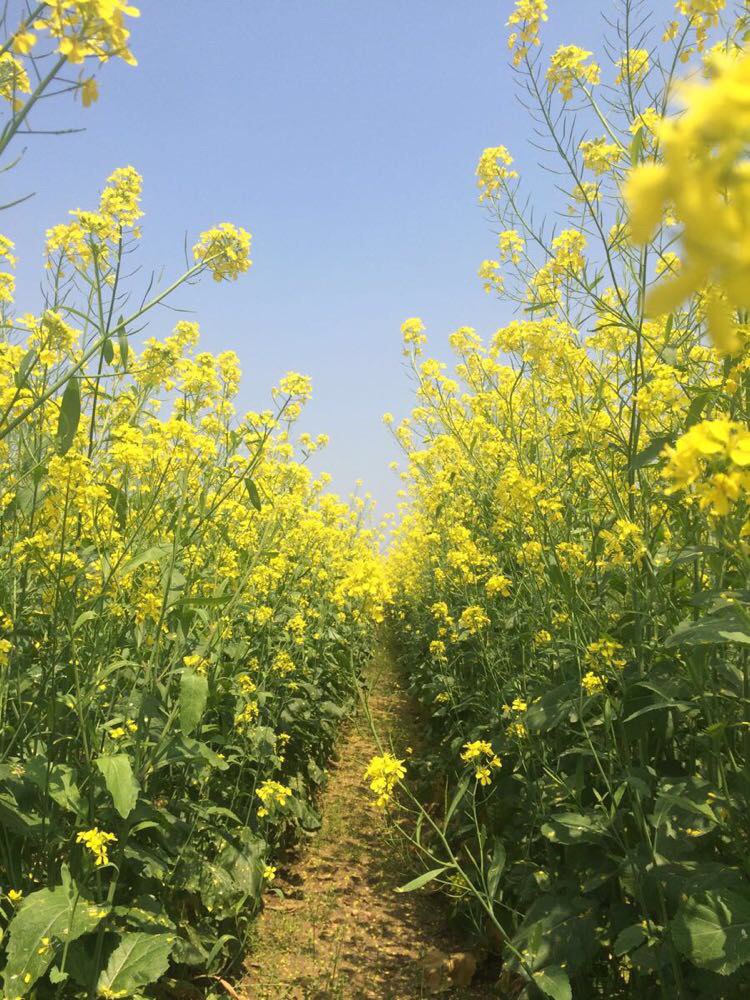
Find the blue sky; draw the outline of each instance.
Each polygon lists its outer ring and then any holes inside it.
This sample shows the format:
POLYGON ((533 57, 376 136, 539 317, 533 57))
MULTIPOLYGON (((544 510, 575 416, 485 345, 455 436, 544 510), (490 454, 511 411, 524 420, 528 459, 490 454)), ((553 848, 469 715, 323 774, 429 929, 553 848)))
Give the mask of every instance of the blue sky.
MULTIPOLYGON (((86 126, 85 134, 28 138, 23 165, 5 177, 6 200, 32 190, 37 196, 4 214, 4 231, 17 242, 19 254, 19 307, 23 311, 37 307, 44 228, 64 219, 69 208, 94 206, 104 179, 117 166, 132 164, 144 175, 144 235, 135 287, 144 286, 152 269, 174 275, 182 263, 184 241, 218 221, 234 221, 253 232, 253 268, 234 285, 205 283, 180 293, 176 302, 200 320, 204 349, 237 351, 245 372, 240 407, 261 409, 275 380, 290 369, 313 377, 314 399, 303 418, 302 429, 330 433, 331 443, 320 463, 333 473, 335 489, 346 494, 359 477, 378 500, 380 512, 393 508, 399 483, 387 464, 399 454, 380 418, 386 409, 402 417, 413 402, 402 363, 399 326, 406 316, 422 315, 436 353, 444 356, 448 334, 463 324, 488 334, 508 320, 508 308, 484 293, 475 271, 494 250, 491 225, 476 199, 474 166, 484 146, 508 144, 525 172, 534 171, 538 154, 527 146, 531 125, 516 102, 505 42, 510 0, 214 0, 142 0, 132 42, 140 66, 106 65, 100 75, 100 102, 85 112, 68 97, 56 100, 55 119, 60 127, 86 126)), ((600 0, 556 0, 544 33, 550 48, 569 41, 595 48, 602 31, 600 0)), ((166 335, 176 317, 165 310, 154 318, 149 334, 166 335)), ((549 194, 542 184, 535 199, 543 211, 549 194)))

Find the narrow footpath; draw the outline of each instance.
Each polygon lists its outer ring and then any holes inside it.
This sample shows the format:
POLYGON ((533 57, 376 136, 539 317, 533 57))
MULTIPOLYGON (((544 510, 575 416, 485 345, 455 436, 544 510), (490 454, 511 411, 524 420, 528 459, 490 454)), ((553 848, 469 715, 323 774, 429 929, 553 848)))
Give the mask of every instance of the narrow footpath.
MULTIPOLYGON (((275 883, 284 895, 267 894, 243 980, 234 988, 241 1000, 407 1000, 436 995, 479 1000, 499 995, 475 983, 475 958, 447 929, 447 910, 438 897, 420 892, 399 895, 393 890, 413 875, 400 845, 381 814, 373 808, 363 773, 372 756, 378 752, 364 711, 360 710, 343 730, 321 802, 322 827, 309 844, 281 866, 275 883)), ((389 658, 381 654, 368 671, 371 713, 384 744, 391 742, 398 757, 406 757, 414 722, 405 693, 398 687, 389 658)))

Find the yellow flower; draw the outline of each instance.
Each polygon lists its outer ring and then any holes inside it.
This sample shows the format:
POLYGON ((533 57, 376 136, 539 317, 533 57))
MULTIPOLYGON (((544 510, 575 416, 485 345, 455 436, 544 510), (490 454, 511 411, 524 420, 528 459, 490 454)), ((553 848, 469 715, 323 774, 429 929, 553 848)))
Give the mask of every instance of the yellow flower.
POLYGON ((186 668, 202 675, 205 676, 211 663, 204 657, 198 654, 191 654, 183 657, 183 662, 186 668))
POLYGON ((18 94, 31 93, 31 87, 28 75, 22 64, 10 52, 6 51, 0 54, 0 96, 11 104, 12 110, 17 110, 24 104, 18 94))
POLYGON ((587 695, 593 695, 600 692, 604 689, 604 683, 601 677, 592 671, 587 671, 582 679, 582 687, 587 695))
POLYGON ((375 804, 378 808, 386 808, 391 802, 396 785, 405 777, 406 773, 403 760, 398 759, 390 753, 386 753, 372 758, 364 774, 364 778, 370 782, 369 787, 376 797, 375 804))
POLYGON ((511 588, 512 582, 509 578, 501 574, 493 574, 487 581, 485 585, 486 592, 490 597, 498 595, 505 598, 509 597, 511 588))
POLYGON ((101 867, 109 863, 108 848, 110 844, 116 843, 117 839, 115 835, 111 833, 99 830, 98 826, 87 831, 83 831, 78 833, 75 841, 84 845, 92 853, 96 867, 101 867))
POLYGON ((622 147, 606 140, 606 136, 591 140, 583 140, 578 147, 582 155, 584 166, 598 175, 609 172, 616 165, 622 154, 622 147))
POLYGON ((644 245, 661 223, 664 206, 670 202, 682 227, 683 265, 679 274, 659 283, 652 291, 646 303, 652 316, 667 313, 678 307, 688 295, 706 289, 705 310, 709 328, 717 348, 724 353, 735 353, 740 345, 732 310, 749 306, 748 233, 750 229, 750 205, 746 196, 747 174, 745 147, 750 135, 750 111, 743 97, 750 83, 750 54, 737 58, 721 53, 714 60, 713 78, 707 87, 694 83, 683 85, 682 92, 687 107, 684 113, 663 123, 659 130, 664 162, 640 165, 630 176, 625 193, 630 210, 632 239, 644 245))
POLYGON ((550 92, 557 88, 565 101, 572 99, 574 84, 598 84, 600 76, 600 69, 596 63, 585 63, 592 53, 574 45, 560 46, 553 55, 547 74, 547 84, 550 92))
POLYGON ((498 246, 500 253, 501 260, 504 261, 510 260, 514 265, 520 263, 521 256, 525 248, 525 241, 515 229, 501 231, 498 238, 498 246))
POLYGON ((745 471, 750 465, 750 432, 744 425, 720 416, 713 420, 700 422, 694 425, 678 439, 674 447, 669 447, 664 451, 668 460, 664 470, 664 477, 671 482, 667 492, 672 493, 691 488, 697 493, 701 508, 708 508, 717 516, 727 516, 732 505, 750 486, 750 471, 745 471))
POLYGON ((82 82, 80 89, 82 103, 85 108, 89 107, 98 100, 99 94, 97 80, 93 77, 89 77, 82 82))
POLYGON ((128 46, 130 32, 126 25, 126 17, 139 17, 139 10, 124 0, 78 0, 74 4, 68 0, 48 0, 44 9, 33 25, 36 31, 48 30, 58 41, 58 52, 74 64, 82 63, 86 58, 94 56, 103 62, 114 57, 120 58, 128 64, 135 65, 136 61, 128 46))
POLYGON ((490 619, 482 608, 476 604, 465 608, 459 619, 459 626, 472 635, 477 633, 484 629, 490 623, 490 619))
POLYGON ((618 73, 614 83, 619 84, 629 80, 632 86, 636 86, 643 82, 648 72, 649 66, 649 54, 647 49, 630 49, 627 54, 617 61, 618 73))
POLYGON ((527 54, 530 45, 536 46, 540 45, 538 36, 541 23, 548 20, 546 0, 515 0, 515 7, 508 19, 507 26, 516 29, 508 36, 508 47, 514 52, 513 63, 518 66, 527 54))
POLYGON ((481 191, 480 201, 496 196, 504 186, 505 181, 519 177, 517 171, 508 169, 514 162, 513 158, 505 146, 486 148, 482 153, 476 169, 477 184, 481 191))
POLYGON ((221 223, 220 225, 202 233, 199 241, 193 248, 194 259, 198 262, 204 262, 216 281, 237 279, 240 273, 247 271, 251 265, 250 254, 251 234, 244 230, 229 223, 221 223))
POLYGON ((256 794, 263 804, 263 813, 260 808, 258 811, 259 815, 267 815, 269 807, 279 806, 283 808, 292 796, 291 789, 273 780, 264 780, 256 791, 256 794))
POLYGON ((37 36, 32 32, 27 30, 23 30, 14 35, 12 43, 13 48, 18 54, 27 55, 37 42, 37 36))
POLYGON ((599 668, 607 668, 622 669, 625 665, 626 661, 623 655, 624 649, 620 643, 605 638, 588 644, 586 652, 586 663, 599 668))
POLYGON ((482 739, 465 744, 460 758, 465 762, 474 764, 476 780, 483 786, 490 785, 492 771, 501 767, 502 763, 495 753, 491 743, 482 739))

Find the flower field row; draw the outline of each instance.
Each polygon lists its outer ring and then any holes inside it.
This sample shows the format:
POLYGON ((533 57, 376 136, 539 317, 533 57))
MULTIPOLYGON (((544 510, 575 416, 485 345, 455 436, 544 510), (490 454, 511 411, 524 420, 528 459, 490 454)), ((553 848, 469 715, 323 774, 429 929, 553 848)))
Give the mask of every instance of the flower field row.
MULTIPOLYGON (((274 851, 317 823, 314 803, 340 718, 352 698, 356 673, 368 653, 386 589, 364 500, 346 504, 326 491, 327 477, 313 478, 305 459, 327 442, 295 431, 295 423, 311 390, 309 378, 288 372, 257 411, 236 414, 240 372, 236 354, 200 351, 198 323, 182 320, 156 339, 143 333, 146 323, 164 324, 157 307, 187 282, 235 280, 250 267, 250 234, 225 222, 198 237, 187 269, 166 287, 137 288, 131 275, 140 237, 142 179, 131 166, 114 170, 93 209, 77 211, 47 231, 43 308, 23 313, 14 303, 14 245, 7 237, 0 240, 3 339, 0 345, 0 960, 4 997, 137 997, 158 980, 160 995, 205 996, 207 978, 244 953, 248 929, 275 871, 274 851)), ((84 67, 116 57, 130 61, 127 24, 138 11, 118 0, 39 3, 10 33, 0 58, 7 121, 1 152, 37 102, 56 88, 71 90, 87 104, 97 97, 96 82, 84 67)))
POLYGON ((419 318, 401 328, 418 399, 412 414, 393 431, 408 457, 404 514, 389 561, 395 596, 389 617, 403 666, 431 737, 423 757, 404 762, 388 754, 370 768, 380 804, 400 803, 402 821, 429 870, 410 887, 438 882, 504 961, 501 980, 507 996, 740 998, 750 990, 750 844, 750 664, 748 473, 750 466, 748 326, 748 94, 747 17, 719 1, 678 0, 674 21, 661 25, 646 5, 623 0, 608 14, 607 66, 575 44, 544 54, 545 0, 517 0, 509 23, 522 100, 555 167, 563 222, 554 228, 533 217, 510 150, 486 149, 476 170, 480 193, 498 233, 498 256, 479 269, 486 286, 517 306, 517 317, 484 342, 471 327, 453 333, 454 366, 424 357, 426 334, 419 318))

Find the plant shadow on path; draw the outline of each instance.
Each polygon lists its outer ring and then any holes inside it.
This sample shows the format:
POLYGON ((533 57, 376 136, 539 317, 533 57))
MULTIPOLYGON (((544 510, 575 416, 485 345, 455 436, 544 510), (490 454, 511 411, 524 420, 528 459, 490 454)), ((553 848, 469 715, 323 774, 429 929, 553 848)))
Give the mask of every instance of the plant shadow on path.
MULTIPOLYGON (((321 802, 322 828, 312 841, 281 865, 278 881, 284 897, 269 894, 257 925, 253 947, 246 963, 247 975, 236 988, 242 1000, 411 1000, 438 992, 431 985, 442 984, 441 994, 457 1000, 498 996, 489 986, 457 987, 449 984, 443 971, 431 969, 430 952, 455 952, 462 946, 448 930, 446 909, 437 897, 417 892, 401 895, 393 890, 413 875, 401 847, 374 806, 362 774, 372 756, 379 752, 364 713, 361 709, 343 730, 321 802)), ((407 697, 399 687, 388 655, 382 651, 368 670, 369 702, 375 725, 401 757, 413 735, 414 720, 407 697)))

